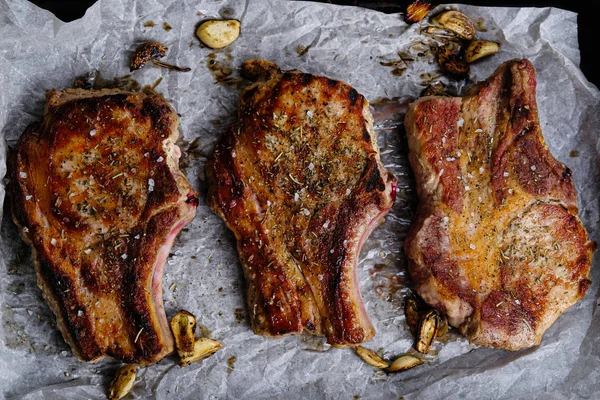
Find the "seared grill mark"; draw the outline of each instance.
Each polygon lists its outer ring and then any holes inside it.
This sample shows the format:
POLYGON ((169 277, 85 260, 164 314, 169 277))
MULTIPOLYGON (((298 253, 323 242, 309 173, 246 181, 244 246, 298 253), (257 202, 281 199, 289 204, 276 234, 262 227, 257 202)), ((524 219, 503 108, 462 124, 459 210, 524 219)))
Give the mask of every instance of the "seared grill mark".
POLYGON ((386 187, 381 177, 380 172, 373 160, 373 163, 367 167, 369 172, 367 173, 368 177, 367 178, 365 187, 367 192, 371 192, 375 190, 384 191, 386 187))
POLYGON ((359 97, 361 97, 363 96, 359 96, 358 92, 355 89, 351 88, 348 94, 350 102, 350 105, 353 106, 355 105, 359 97))
MULTIPOLYGON (((306 86, 310 85, 310 84, 314 78, 314 76, 310 74, 306 73, 301 73, 300 76, 301 85, 306 86)), ((285 74, 284 73, 284 79, 285 81, 286 77, 285 75, 290 75, 292 74, 287 73, 285 74)))
POLYGON ((365 129, 364 131, 363 129, 363 134, 362 136, 364 141, 369 142, 371 141, 371 138, 369 133, 367 129, 365 129))

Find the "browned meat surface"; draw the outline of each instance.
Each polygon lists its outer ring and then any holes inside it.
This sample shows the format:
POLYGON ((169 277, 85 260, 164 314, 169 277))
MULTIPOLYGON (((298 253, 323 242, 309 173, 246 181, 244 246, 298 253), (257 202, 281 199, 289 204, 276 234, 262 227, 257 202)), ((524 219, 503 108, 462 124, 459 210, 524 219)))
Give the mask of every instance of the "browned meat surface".
POLYGON ((558 316, 583 297, 590 284, 589 271, 595 244, 589 241, 586 231, 578 217, 577 200, 570 170, 552 156, 543 140, 537 112, 535 70, 528 60, 512 60, 501 65, 491 77, 476 86, 464 97, 424 97, 410 104, 405 121, 410 151, 409 157, 416 179, 420 203, 405 245, 410 275, 420 296, 430 304, 448 315, 450 323, 477 345, 514 350, 539 345, 544 332, 558 316))
POLYGON ((57 320, 57 325, 76 356, 86 361, 95 361, 108 355, 126 362, 154 363, 173 351, 173 341, 164 312, 162 298, 162 280, 164 263, 176 235, 195 215, 197 195, 178 168, 179 150, 174 144, 178 134, 178 116, 162 97, 112 90, 94 91, 70 89, 63 91, 54 90, 48 93, 43 123, 29 127, 21 137, 11 157, 10 172, 13 217, 23 238, 32 248, 39 286, 57 320))
POLYGON ((239 120, 216 147, 208 168, 210 186, 208 199, 210 206, 236 235, 239 255, 245 273, 249 312, 253 329, 256 333, 275 336, 303 332, 326 336, 328 343, 341 346, 360 343, 371 338, 375 332, 363 305, 356 276, 356 263, 363 243, 374 228, 381 222, 393 203, 395 196, 396 178, 382 167, 368 103, 357 91, 345 83, 296 71, 281 72, 276 65, 262 60, 252 60, 243 65, 244 73, 260 80, 243 91, 239 107, 239 120))

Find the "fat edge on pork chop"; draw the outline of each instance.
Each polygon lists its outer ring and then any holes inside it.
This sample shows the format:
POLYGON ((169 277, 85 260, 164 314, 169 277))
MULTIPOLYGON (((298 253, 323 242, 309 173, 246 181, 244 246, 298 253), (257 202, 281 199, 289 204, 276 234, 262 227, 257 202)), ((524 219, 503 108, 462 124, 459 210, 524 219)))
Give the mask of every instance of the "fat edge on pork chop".
POLYGON ((595 243, 589 241, 587 233, 578 217, 577 198, 570 170, 552 156, 543 139, 536 103, 536 77, 534 67, 527 59, 506 61, 487 80, 473 86, 464 97, 427 96, 411 102, 405 121, 409 145, 409 159, 416 178, 419 206, 405 243, 410 275, 418 294, 428 303, 446 314, 451 325, 458 328, 473 343, 481 346, 514 350, 538 345, 544 333, 562 313, 582 298, 591 283, 589 274, 595 243))

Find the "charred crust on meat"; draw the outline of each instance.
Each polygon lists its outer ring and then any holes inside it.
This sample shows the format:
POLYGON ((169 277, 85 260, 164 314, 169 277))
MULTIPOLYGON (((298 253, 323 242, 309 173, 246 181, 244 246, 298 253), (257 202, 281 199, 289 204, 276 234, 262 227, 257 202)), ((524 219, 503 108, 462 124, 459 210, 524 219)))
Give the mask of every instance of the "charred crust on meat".
POLYGON ((328 87, 333 88, 337 86, 339 82, 339 81, 334 80, 329 78, 327 78, 326 81, 328 87))
POLYGON ((384 191, 386 187, 383 181, 379 170, 376 166, 372 165, 369 169, 368 176, 365 186, 366 191, 369 192, 376 191, 374 190, 384 191))
POLYGON ((248 60, 242 64, 240 74, 245 78, 252 81, 262 81, 270 79, 280 73, 282 73, 278 66, 274 63, 264 60, 254 59, 256 60, 248 60))
MULTIPOLYGON (((315 77, 311 74, 305 73, 300 73, 299 75, 301 84, 304 86, 308 86, 312 81, 314 78, 315 77)), ((285 79, 285 74, 284 77, 285 79)))
POLYGON ((155 101, 155 98, 150 97, 150 98, 145 99, 142 108, 142 115, 148 116, 152 119, 152 123, 160 137, 164 136, 166 138, 167 133, 172 123, 171 119, 173 114, 171 107, 167 104, 155 101))
POLYGON ((348 96, 350 101, 350 105, 353 106, 355 105, 359 97, 363 97, 358 94, 358 92, 353 88, 351 88, 348 93, 348 96))

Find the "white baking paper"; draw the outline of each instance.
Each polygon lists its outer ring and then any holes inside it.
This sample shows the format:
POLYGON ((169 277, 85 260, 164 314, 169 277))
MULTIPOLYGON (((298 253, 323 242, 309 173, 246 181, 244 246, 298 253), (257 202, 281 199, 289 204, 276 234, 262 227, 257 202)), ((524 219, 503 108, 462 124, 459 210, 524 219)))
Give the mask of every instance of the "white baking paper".
MULTIPOLYGON (((0 0, 0 177, 6 174, 6 153, 29 123, 41 119, 45 90, 69 87, 75 77, 96 70, 107 80, 129 74, 128 60, 136 44, 156 39, 170 48, 163 61, 191 68, 191 72, 176 72, 149 66, 131 74, 141 85, 151 85, 162 78, 155 90, 165 95, 181 116, 182 169, 201 196, 196 218, 180 235, 168 259, 164 281, 164 300, 168 318, 181 308, 196 314, 203 333, 221 342, 225 347, 208 359, 181 369, 173 356, 141 370, 129 398, 186 399, 396 399, 533 399, 599 398, 600 394, 600 329, 597 305, 600 278, 597 259, 592 270, 592 285, 584 299, 559 318, 547 332, 540 347, 517 352, 476 348, 456 334, 443 343, 436 343, 426 365, 398 374, 386 375, 363 362, 352 351, 332 348, 319 338, 302 335, 271 340, 254 334, 249 327, 244 295, 244 284, 233 236, 206 206, 204 164, 216 141, 236 118, 237 99, 244 84, 238 77, 238 66, 249 58, 263 58, 277 63, 284 69, 298 69, 348 82, 374 104, 383 162, 399 177, 399 197, 386 221, 367 240, 358 265, 361 291, 378 335, 364 345, 391 359, 409 350, 413 342, 404 320, 402 305, 407 288, 402 242, 415 209, 415 196, 401 124, 403 103, 419 96, 426 80, 438 76, 437 65, 428 49, 433 40, 419 33, 427 21, 408 26, 400 14, 386 14, 364 8, 307 2, 223 0, 219 1, 99 0, 78 20, 66 24, 25 0, 0 0), (224 50, 214 51, 201 46, 193 34, 200 20, 231 17, 241 21, 242 33, 238 40, 224 50), (234 71, 226 82, 220 82, 214 68, 234 71)), ((553 154, 573 170, 579 197, 580 215, 592 239, 598 241, 600 162, 600 93, 580 72, 576 14, 555 8, 484 8, 455 4, 436 8, 456 7, 478 22, 478 38, 499 41, 501 52, 472 66, 472 81, 485 79, 501 62, 513 58, 529 58, 537 69, 539 113, 544 136, 553 154)), ((0 394, 6 398, 41 399, 103 399, 118 362, 108 359, 92 365, 76 360, 54 325, 54 320, 37 287, 30 251, 18 237, 6 200, 2 217, 0 246, 0 394)), ((0 187, 0 201, 4 201, 4 182, 0 187)), ((463 86, 448 82, 458 92, 463 86)))

